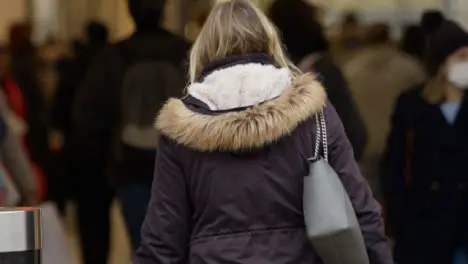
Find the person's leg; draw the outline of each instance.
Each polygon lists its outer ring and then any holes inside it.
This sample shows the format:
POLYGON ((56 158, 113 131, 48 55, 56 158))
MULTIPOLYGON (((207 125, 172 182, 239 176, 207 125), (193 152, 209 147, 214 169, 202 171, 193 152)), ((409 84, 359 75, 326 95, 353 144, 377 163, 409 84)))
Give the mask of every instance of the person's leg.
POLYGON ((104 182, 99 180, 95 181, 90 179, 90 181, 79 188, 76 200, 77 211, 81 250, 84 264, 103 264, 107 263, 109 253, 110 241, 110 209, 112 201, 112 193, 109 188, 104 182))
POLYGON ((151 192, 151 188, 150 184, 146 185, 142 184, 135 184, 121 187, 118 192, 121 204, 122 212, 125 222, 130 238, 133 251, 137 249, 140 243, 140 237, 141 227, 143 223, 146 213, 147 208, 150 198, 151 192))
POLYGON ((68 199, 67 194, 68 180, 69 180, 68 176, 70 175, 67 170, 68 168, 63 151, 58 153, 54 153, 52 157, 52 169, 48 176, 48 180, 47 185, 48 187, 46 200, 49 200, 55 203, 59 212, 61 216, 65 216, 65 210, 67 199, 68 199))

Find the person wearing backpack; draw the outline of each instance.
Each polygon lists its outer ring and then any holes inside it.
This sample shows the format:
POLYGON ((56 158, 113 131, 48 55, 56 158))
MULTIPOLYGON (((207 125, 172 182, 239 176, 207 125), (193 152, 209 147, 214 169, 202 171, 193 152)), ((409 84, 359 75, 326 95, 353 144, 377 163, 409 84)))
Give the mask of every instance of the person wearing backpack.
MULTIPOLYGON (((110 179, 120 201, 124 218, 131 240, 132 248, 136 248, 140 240, 140 228, 144 218, 150 195, 156 149, 157 136, 152 128, 154 117, 168 97, 181 96, 185 83, 183 64, 189 46, 187 42, 163 29, 161 25, 165 0, 128 0, 128 7, 136 25, 136 32, 128 38, 119 42, 105 50, 95 61, 76 95, 73 113, 74 139, 79 149, 75 162, 76 168, 83 177, 83 191, 89 203, 93 203, 95 210, 101 210, 98 228, 94 222, 98 233, 94 233, 91 243, 102 249, 107 248, 109 239, 103 231, 109 232, 108 216, 110 201, 100 196, 103 187, 95 186, 96 182, 103 183, 110 179), (102 212, 106 214, 106 220, 102 212), (96 203, 101 203, 98 207, 96 203)), ((86 263, 106 263, 101 254, 99 259, 90 257, 86 263)))

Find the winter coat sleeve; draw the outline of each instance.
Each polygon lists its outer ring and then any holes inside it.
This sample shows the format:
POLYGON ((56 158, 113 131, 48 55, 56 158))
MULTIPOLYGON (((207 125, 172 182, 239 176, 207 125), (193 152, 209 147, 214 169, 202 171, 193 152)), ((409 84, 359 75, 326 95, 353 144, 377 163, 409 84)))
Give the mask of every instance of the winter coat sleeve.
POLYGON ((155 167, 151 198, 146 217, 142 227, 142 233, 141 244, 134 258, 134 264, 182 264, 187 263, 188 247, 190 232, 190 210, 186 179, 175 154, 175 145, 166 138, 162 136, 159 141, 158 146, 158 150, 155 167))
POLYGON ((354 157, 351 145, 346 135, 342 124, 333 106, 331 104, 325 108, 325 119, 327 120, 329 153, 329 160, 330 164, 336 171, 340 177, 349 195, 357 215, 366 245, 371 264, 392 264, 393 262, 389 241, 385 234, 383 219, 380 206, 373 196, 369 186, 361 174, 354 157))

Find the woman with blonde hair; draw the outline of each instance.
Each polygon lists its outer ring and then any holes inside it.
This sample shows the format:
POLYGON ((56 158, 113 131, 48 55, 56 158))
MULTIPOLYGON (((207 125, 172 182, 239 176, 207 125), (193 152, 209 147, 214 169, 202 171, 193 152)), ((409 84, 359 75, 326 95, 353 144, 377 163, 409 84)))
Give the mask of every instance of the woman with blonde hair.
POLYGON ((190 57, 190 84, 187 89, 188 95, 182 100, 172 99, 164 106, 156 121, 156 127, 160 133, 151 199, 142 229, 142 242, 134 260, 135 264, 177 263, 206 264, 228 263, 249 264, 275 263, 314 264, 322 263, 309 242, 306 234, 302 204, 303 177, 308 174, 308 160, 313 154, 316 127, 315 114, 323 110, 328 126, 329 160, 348 191, 358 217, 372 264, 393 264, 387 240, 384 234, 384 225, 379 206, 373 197, 368 185, 362 177, 354 159, 353 151, 333 106, 327 102, 324 88, 310 75, 303 75, 292 65, 284 54, 277 32, 265 15, 247 0, 232 0, 215 5, 192 49, 190 57))

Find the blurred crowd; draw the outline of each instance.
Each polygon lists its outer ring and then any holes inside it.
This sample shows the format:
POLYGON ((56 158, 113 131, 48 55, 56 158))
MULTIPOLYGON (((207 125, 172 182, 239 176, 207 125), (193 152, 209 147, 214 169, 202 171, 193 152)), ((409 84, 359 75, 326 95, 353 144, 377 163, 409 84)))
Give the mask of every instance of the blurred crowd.
MULTIPOLYGON (((119 199, 133 249, 138 247, 140 229, 149 199, 156 150, 151 127, 155 114, 141 114, 146 111, 155 112, 170 96, 182 96, 185 83, 187 53, 191 44, 160 27, 164 3, 155 4, 151 1, 129 0, 129 10, 136 24, 136 32, 122 41, 111 43, 108 30, 104 24, 91 20, 84 29, 85 37, 66 46, 52 38, 37 48, 31 40, 31 24, 18 24, 11 26, 8 46, 0 47, 0 152, 1 164, 14 181, 21 195, 20 205, 36 205, 45 200, 54 202, 64 215, 66 202, 73 201, 76 206, 83 259, 86 264, 106 264, 109 248, 110 225, 109 208, 115 197, 119 199), (150 83, 161 88, 157 91, 145 89, 150 83), (153 77, 162 73, 168 78, 153 77)), ((464 89, 468 88, 468 32, 436 10, 429 10, 422 15, 421 24, 407 25, 400 39, 393 39, 389 25, 385 23, 363 24, 356 13, 344 15, 340 35, 330 38, 321 23, 317 8, 304 1, 276 0, 267 12, 281 33, 288 54, 301 71, 314 73, 326 88, 330 102, 334 105, 341 119, 363 173, 377 197, 383 204, 388 226, 388 234, 395 240, 395 257, 398 263, 468 263, 468 137, 468 108, 464 89)))

